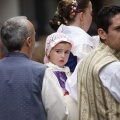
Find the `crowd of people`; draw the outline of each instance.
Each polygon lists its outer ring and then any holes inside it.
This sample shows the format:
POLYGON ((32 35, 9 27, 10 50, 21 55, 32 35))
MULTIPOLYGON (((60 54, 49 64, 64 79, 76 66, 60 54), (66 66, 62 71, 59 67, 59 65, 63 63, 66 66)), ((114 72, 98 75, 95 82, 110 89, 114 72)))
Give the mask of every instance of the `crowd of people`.
POLYGON ((1 40, 7 50, 7 55, 0 60, 0 120, 120 120, 120 68, 119 70, 120 60, 120 6, 114 5, 103 6, 98 13, 96 21, 98 32, 98 36, 91 36, 86 32, 88 31, 92 21, 92 4, 90 0, 83 0, 79 1, 73 0, 61 0, 58 4, 58 6, 54 16, 49 22, 51 28, 56 31, 47 36, 45 44, 45 54, 43 64, 31 59, 35 45, 35 34, 36 34, 34 26, 25 16, 16 16, 9 19, 5 22, 3 24, 0 31, 1 40))

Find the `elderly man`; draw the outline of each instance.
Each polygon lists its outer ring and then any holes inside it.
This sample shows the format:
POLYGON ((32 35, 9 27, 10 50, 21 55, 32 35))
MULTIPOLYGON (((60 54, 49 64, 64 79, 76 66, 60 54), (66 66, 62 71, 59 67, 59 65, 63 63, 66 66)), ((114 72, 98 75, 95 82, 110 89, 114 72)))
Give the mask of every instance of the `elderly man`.
POLYGON ((3 43, 6 47, 8 51, 8 52, 7 56, 0 60, 0 120, 47 120, 47 119, 46 115, 41 96, 42 87, 42 83, 45 70, 46 67, 44 65, 31 60, 29 59, 32 57, 32 53, 34 48, 35 40, 35 30, 33 24, 25 17, 20 16, 16 16, 16 17, 11 18, 4 23, 1 29, 1 39, 3 43))

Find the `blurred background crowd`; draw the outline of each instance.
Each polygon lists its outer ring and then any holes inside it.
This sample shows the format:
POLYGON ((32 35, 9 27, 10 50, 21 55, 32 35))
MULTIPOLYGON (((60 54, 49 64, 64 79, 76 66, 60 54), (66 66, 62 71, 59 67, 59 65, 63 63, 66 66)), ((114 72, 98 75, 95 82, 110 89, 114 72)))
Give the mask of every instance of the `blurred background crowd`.
MULTIPOLYGON (((1 26, 3 22, 10 18, 14 16, 16 16, 20 15, 25 16, 34 24, 36 31, 36 43, 34 51, 33 57, 32 59, 39 62, 43 62, 44 52, 44 46, 47 35, 51 34, 54 31, 50 28, 49 24, 49 20, 53 17, 56 10, 57 5, 60 0, 4 0, 0 0, 0 9, 1 7, 0 14, 0 26, 1 26)), ((105 5, 113 4, 120 5, 120 0, 91 0, 93 7, 93 21, 91 26, 88 32, 91 35, 96 35, 97 33, 96 25, 95 24, 95 20, 97 13, 102 6, 107 6, 105 5)), ((0 40, 0 59, 4 57, 7 53, 7 51, 3 44, 2 44, 0 40)))

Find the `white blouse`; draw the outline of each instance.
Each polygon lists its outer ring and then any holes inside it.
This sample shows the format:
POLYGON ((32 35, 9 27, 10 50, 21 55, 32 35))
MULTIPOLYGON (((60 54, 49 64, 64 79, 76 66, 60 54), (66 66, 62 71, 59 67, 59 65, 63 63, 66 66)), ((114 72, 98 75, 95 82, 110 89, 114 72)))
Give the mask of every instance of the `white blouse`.
POLYGON ((71 52, 72 52, 74 56, 77 56, 77 62, 78 62, 85 56, 93 50, 99 43, 99 39, 95 39, 100 37, 92 37, 88 34, 82 29, 78 27, 74 26, 67 26, 62 24, 58 29, 58 30, 56 31, 61 32, 65 34, 73 41, 74 45, 72 48, 71 52))

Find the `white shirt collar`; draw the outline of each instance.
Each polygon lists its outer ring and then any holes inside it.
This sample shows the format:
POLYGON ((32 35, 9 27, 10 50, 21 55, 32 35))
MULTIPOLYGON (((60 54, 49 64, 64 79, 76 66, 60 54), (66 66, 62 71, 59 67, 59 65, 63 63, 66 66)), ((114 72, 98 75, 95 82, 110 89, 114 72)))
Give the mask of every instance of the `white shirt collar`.
POLYGON ((65 66, 63 68, 56 65, 50 62, 45 64, 47 65, 45 66, 47 66, 56 71, 62 71, 68 73, 70 73, 70 71, 69 67, 65 66))
POLYGON ((68 26, 61 24, 57 31, 57 32, 61 32, 67 35, 68 35, 69 38, 74 42, 74 46, 81 44, 90 44, 88 45, 93 46, 93 38, 83 30, 81 28, 74 26, 68 26))

